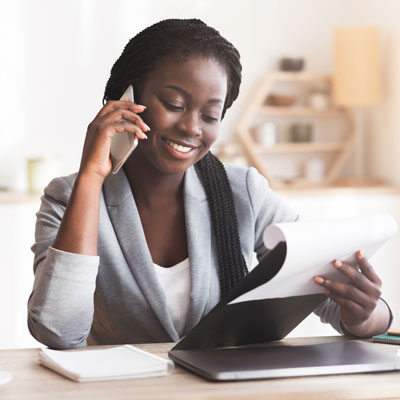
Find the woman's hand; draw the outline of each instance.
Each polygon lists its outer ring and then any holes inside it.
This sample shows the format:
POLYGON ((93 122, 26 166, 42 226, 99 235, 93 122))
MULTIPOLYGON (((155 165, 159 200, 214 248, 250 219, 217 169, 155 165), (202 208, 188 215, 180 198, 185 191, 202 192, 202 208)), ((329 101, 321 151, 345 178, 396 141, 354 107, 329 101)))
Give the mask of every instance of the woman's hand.
POLYGON ((79 174, 94 174, 104 180, 110 172, 112 167, 110 157, 111 139, 116 133, 126 131, 130 132, 140 139, 147 139, 145 132, 149 131, 150 129, 137 114, 143 112, 146 107, 141 105, 136 104, 124 99, 125 100, 113 101, 107 102, 97 115, 93 121, 89 124, 84 145, 79 174))
POLYGON ((340 316, 343 327, 350 333, 356 336, 361 336, 365 337, 374 335, 386 331, 390 318, 390 313, 388 308, 384 302, 380 300, 382 283, 380 279, 368 261, 363 255, 361 251, 356 252, 357 263, 359 268, 356 268, 351 265, 338 260, 333 261, 333 266, 344 274, 348 278, 348 282, 344 283, 324 278, 323 276, 315 276, 314 282, 323 287, 326 295, 340 306, 340 316))

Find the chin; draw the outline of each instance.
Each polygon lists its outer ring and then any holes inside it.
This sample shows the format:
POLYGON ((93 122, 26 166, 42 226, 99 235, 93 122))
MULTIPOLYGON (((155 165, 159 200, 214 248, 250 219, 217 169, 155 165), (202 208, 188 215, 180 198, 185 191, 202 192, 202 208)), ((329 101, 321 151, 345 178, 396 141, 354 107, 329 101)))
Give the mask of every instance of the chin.
POLYGON ((185 160, 170 160, 163 158, 162 160, 160 159, 154 164, 158 170, 160 172, 165 175, 171 175, 182 174, 200 160, 203 157, 195 157, 185 160))
POLYGON ((194 164, 192 163, 188 164, 178 165, 173 165, 163 166, 159 168, 159 170, 162 174, 167 175, 173 175, 182 174, 194 164))

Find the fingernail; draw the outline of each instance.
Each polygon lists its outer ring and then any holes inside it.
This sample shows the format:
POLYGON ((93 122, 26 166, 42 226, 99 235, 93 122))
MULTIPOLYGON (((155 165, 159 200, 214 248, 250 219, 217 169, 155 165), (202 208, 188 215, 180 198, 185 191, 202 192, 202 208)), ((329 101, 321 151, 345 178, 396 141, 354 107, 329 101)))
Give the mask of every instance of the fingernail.
POLYGON ((362 251, 360 250, 361 251, 357 251, 356 255, 358 259, 360 259, 361 260, 364 256, 362 251))
POLYGON ((146 131, 150 131, 151 129, 148 125, 144 123, 144 128, 145 126, 146 131))
POLYGON ((146 108, 145 106, 141 105, 133 104, 132 109, 135 112, 139 113, 143 112, 146 108))
POLYGON ((342 267, 343 264, 342 261, 338 260, 335 260, 333 263, 333 264, 335 268, 339 268, 342 267))
POLYGON ((314 277, 314 279, 315 283, 319 284, 323 284, 324 282, 324 278, 320 277, 321 276, 318 276, 314 277))

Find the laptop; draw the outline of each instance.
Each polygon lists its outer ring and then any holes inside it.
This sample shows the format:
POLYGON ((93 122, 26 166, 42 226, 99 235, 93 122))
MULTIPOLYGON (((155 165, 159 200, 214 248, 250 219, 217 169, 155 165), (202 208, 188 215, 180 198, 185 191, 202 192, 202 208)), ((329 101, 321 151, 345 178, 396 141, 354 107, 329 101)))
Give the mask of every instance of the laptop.
POLYGON ((400 370, 400 357, 377 348, 367 343, 362 343, 354 341, 338 341, 329 343, 295 346, 282 344, 262 345, 230 348, 179 350, 170 351, 169 356, 172 360, 186 369, 212 381, 228 381, 291 377, 357 373, 380 371, 391 371, 400 370))
POLYGON ((231 303, 234 299, 271 279, 279 270, 286 255, 286 244, 281 242, 267 254, 260 264, 237 284, 221 301, 218 305, 169 351, 168 356, 179 365, 207 379, 217 381, 274 378, 313 375, 336 374, 378 371, 391 371, 400 369, 400 358, 365 343, 345 340, 313 345, 292 346, 279 342, 316 308, 320 304, 327 298, 323 293, 231 303))

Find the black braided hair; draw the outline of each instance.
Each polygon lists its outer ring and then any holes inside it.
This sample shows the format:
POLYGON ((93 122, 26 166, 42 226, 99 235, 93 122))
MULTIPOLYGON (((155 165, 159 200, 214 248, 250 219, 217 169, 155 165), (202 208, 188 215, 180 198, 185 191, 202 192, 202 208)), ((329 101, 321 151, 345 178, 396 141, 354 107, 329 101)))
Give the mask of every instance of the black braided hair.
POLYGON ((188 56, 195 54, 213 57, 227 69, 228 81, 228 87, 222 117, 238 96, 241 79, 241 68, 239 52, 233 45, 220 35, 218 31, 197 19, 166 19, 146 28, 130 40, 117 60, 111 70, 111 74, 106 86, 103 101, 116 100, 120 98, 127 87, 132 84, 135 89, 135 95, 140 93, 141 84, 147 75, 154 67, 161 57, 173 54, 188 56))
MULTIPOLYGON (((132 84, 135 89, 135 97, 140 100, 140 91, 148 73, 152 71, 161 57, 174 54, 186 57, 193 55, 200 55, 213 58, 226 68, 228 80, 228 88, 223 110, 222 117, 238 96, 241 79, 241 68, 239 52, 233 45, 220 35, 218 31, 197 19, 168 19, 159 22, 145 29, 130 40, 113 66, 105 90, 103 102, 119 99, 127 87, 132 84)), ((201 160, 196 163, 195 168, 205 188, 211 212, 213 228, 215 233, 218 258, 220 290, 222 297, 247 273, 247 267, 241 250, 238 227, 231 187, 224 166, 212 153, 208 152, 201 160)))
POLYGON ((245 276, 248 270, 241 250, 237 219, 234 204, 232 191, 225 168, 219 159, 209 152, 201 160, 196 163, 195 167, 202 177, 210 208, 214 228, 216 236, 216 243, 218 259, 219 271, 220 292, 222 297, 241 279, 245 276))

